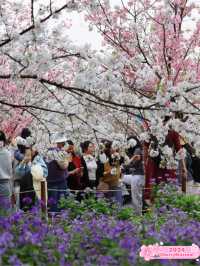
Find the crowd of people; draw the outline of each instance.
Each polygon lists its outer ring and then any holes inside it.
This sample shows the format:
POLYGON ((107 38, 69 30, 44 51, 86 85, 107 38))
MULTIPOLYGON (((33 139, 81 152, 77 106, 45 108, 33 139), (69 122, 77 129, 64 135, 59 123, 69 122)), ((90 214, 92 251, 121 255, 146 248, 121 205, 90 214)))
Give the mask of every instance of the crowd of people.
POLYGON ((103 140, 96 144, 89 140, 80 144, 81 152, 77 148, 72 140, 66 138, 64 134, 57 134, 53 141, 53 145, 47 149, 47 151, 42 153, 34 148, 35 142, 31 132, 28 128, 24 128, 20 135, 9 143, 3 131, 0 131, 0 201, 1 207, 11 208, 15 208, 25 210, 32 207, 38 200, 41 200, 41 181, 44 181, 47 185, 48 210, 51 212, 60 212, 60 207, 59 202, 61 198, 66 198, 70 193, 75 194, 76 199, 81 201, 84 191, 89 189, 94 191, 103 193, 106 198, 114 200, 119 204, 123 205, 125 199, 124 195, 129 194, 129 187, 133 209, 136 213, 141 214, 144 207, 150 205, 152 201, 152 181, 158 182, 166 182, 170 179, 180 179, 179 181, 190 178, 196 182, 200 182, 199 173, 199 159, 191 145, 182 141, 179 135, 175 131, 171 130, 166 137, 165 144, 172 148, 177 154, 183 147, 188 155, 183 159, 179 159, 179 164, 175 167, 163 166, 164 163, 163 154, 158 152, 156 140, 152 137, 151 141, 141 143, 136 136, 130 136, 127 140, 126 147, 121 148, 119 144, 115 141, 103 140))

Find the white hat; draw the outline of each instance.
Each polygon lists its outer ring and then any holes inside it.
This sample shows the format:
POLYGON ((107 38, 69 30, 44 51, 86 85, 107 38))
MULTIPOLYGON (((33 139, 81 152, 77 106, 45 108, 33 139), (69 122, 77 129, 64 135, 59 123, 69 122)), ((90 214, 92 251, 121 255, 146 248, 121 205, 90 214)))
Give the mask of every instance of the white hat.
POLYGON ((67 141, 67 138, 64 133, 60 132, 56 133, 55 133, 52 139, 52 142, 55 143, 62 143, 67 141))

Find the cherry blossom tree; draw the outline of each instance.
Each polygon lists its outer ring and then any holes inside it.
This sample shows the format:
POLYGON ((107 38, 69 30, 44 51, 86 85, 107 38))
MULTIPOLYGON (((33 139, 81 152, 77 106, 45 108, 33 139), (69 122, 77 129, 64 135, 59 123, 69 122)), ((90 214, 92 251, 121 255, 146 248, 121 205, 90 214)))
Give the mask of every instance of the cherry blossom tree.
POLYGON ((199 8, 196 3, 188 0, 158 1, 142 0, 138 1, 134 0, 125 2, 121 1, 121 5, 112 7, 109 1, 97 0, 98 1, 82 0, 82 9, 87 11, 86 16, 86 20, 90 23, 89 28, 96 27, 104 38, 104 44, 109 52, 96 62, 94 58, 88 62, 87 70, 76 76, 76 84, 80 86, 83 80, 82 76, 85 75, 85 87, 89 85, 89 89, 105 95, 104 99, 111 99, 110 104, 130 110, 136 110, 147 122, 150 131, 157 136, 158 140, 163 141, 163 134, 166 135, 166 129, 163 123, 163 117, 167 114, 172 115, 171 124, 175 130, 188 138, 190 142, 195 141, 198 148, 200 147, 199 130, 199 101, 200 71, 199 64, 200 60, 199 53, 199 44, 200 22, 198 19, 199 8), (91 80, 94 79, 94 83, 88 82, 87 77, 91 80))
MULTIPOLYGON (((111 132, 120 133, 124 135, 132 133, 140 134, 144 128, 156 136, 161 144, 167 131, 163 123, 163 117, 167 114, 172 115, 171 126, 191 141, 195 141, 196 147, 200 149, 199 128, 199 107, 198 102, 200 81, 199 58, 199 36, 200 24, 198 20, 193 21, 193 14, 198 13, 199 9, 191 0, 172 1, 144 0, 121 1, 121 5, 113 7, 107 0, 56 1, 25 1, 1 1, 0 27, 1 37, 0 45, 1 71, 0 79, 1 89, 1 121, 6 124, 5 109, 17 124, 17 131, 23 121, 31 122, 47 132, 60 128, 64 130, 69 126, 69 132, 81 136, 89 137, 88 132, 95 138, 106 135, 111 137, 111 132), (94 26, 104 38, 104 43, 101 51, 93 51, 89 45, 79 46, 75 45, 71 42, 66 30, 71 25, 67 15, 73 11, 84 12, 90 31, 94 26), (15 99, 8 98, 11 90, 15 90, 15 99), (13 111, 17 117, 13 117, 13 111)), ((140 136, 148 139, 148 133, 140 136)))
POLYGON ((17 134, 22 126, 24 126, 34 121, 43 126, 44 130, 48 131, 48 121, 51 125, 52 121, 47 116, 47 114, 56 114, 62 116, 62 120, 70 117, 71 114, 66 109, 62 102, 67 97, 58 90, 55 93, 55 87, 59 84, 58 89, 61 89, 61 84, 69 86, 75 71, 77 62, 80 56, 68 38, 62 30, 66 29, 70 26, 70 22, 64 13, 73 10, 73 3, 67 3, 58 5, 51 1, 43 5, 41 1, 6 1, 1 1, 0 10, 0 58, 1 62, 0 67, 1 72, 0 81, 0 104, 1 111, 0 115, 1 121, 1 127, 11 136, 17 134), (62 14, 62 19, 58 19, 62 14))
MULTIPOLYGON (((86 68, 85 75, 93 78, 94 83, 86 81, 85 86, 89 84, 91 90, 95 91, 100 94, 104 94, 104 101, 109 99, 109 104, 124 108, 129 112, 134 110, 134 116, 140 115, 143 119, 146 130, 140 136, 141 140, 149 141, 153 135, 158 142, 158 146, 162 151, 162 155, 168 159, 166 163, 167 168, 177 167, 178 160, 174 160, 173 156, 173 151, 165 145, 165 140, 168 133, 169 129, 173 129, 179 133, 182 138, 186 138, 189 143, 194 143, 197 150, 200 150, 199 123, 200 73, 199 64, 200 60, 199 51, 200 20, 198 19, 199 9, 198 3, 190 0, 135 0, 125 1, 121 0, 121 5, 112 7, 110 1, 104 0, 84 0, 80 2, 86 11, 86 19, 89 23, 90 31, 95 26, 104 38, 104 44, 108 53, 101 57, 101 62, 97 61, 88 62, 90 68, 86 68), (166 123, 166 116, 172 118, 166 123)), ((182 181, 182 190, 186 190, 185 175, 182 181)), ((79 75, 76 75, 76 85, 81 86, 79 80, 79 75)), ((183 159, 184 154, 182 152, 176 159, 183 159)), ((80 76, 84 75, 81 71, 80 76)))
POLYGON ((67 30, 70 26, 70 21, 68 18, 68 13, 79 7, 72 1, 45 1, 27 1, 1 1, 0 18, 0 58, 1 62, 0 67, 1 72, 0 79, 0 108, 1 127, 11 136, 18 134, 21 128, 31 123, 31 126, 35 128, 35 132, 44 132, 50 133, 55 130, 66 130, 66 125, 70 127, 69 132, 77 135, 88 136, 88 130, 93 137, 97 138, 98 131, 100 132, 98 124, 96 116, 96 112, 102 113, 102 110, 97 110, 96 105, 101 106, 101 98, 94 94, 87 88, 77 87, 73 87, 73 83, 76 73, 81 71, 82 64, 86 67, 87 61, 97 57, 88 45, 81 47, 75 46, 70 40, 67 35, 67 30), (89 111, 95 107, 95 113, 89 111))

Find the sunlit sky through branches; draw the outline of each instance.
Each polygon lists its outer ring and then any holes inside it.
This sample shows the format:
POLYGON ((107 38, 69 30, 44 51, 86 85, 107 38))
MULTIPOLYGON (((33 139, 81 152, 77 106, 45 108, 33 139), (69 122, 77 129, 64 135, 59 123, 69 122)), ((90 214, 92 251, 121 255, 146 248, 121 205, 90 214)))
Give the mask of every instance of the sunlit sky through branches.
MULTIPOLYGON (((89 31, 89 28, 87 23, 84 19, 84 14, 77 14, 77 12, 72 12, 69 16, 71 20, 72 24, 72 26, 67 32, 69 35, 71 40, 75 42, 78 45, 89 43, 92 47, 93 49, 100 50, 102 47, 102 38, 95 28, 94 27, 92 31, 89 31)), ((113 7, 118 5, 121 6, 121 0, 110 0, 110 3, 113 7)), ((186 26, 185 31, 186 29, 190 30, 192 26, 191 24, 191 20, 190 21, 184 21, 187 22, 185 25, 186 26)), ((200 15, 197 11, 195 14, 194 12, 191 19, 195 21, 200 15)), ((188 0, 188 4, 193 2, 198 3, 194 0, 188 0)), ((128 0, 123 0, 124 3, 128 2, 126 1, 128 0)), ((199 3, 200 5, 200 0, 199 3)))
MULTIPOLYGON (((97 31, 95 27, 94 26, 92 31, 90 31, 87 23, 84 19, 85 14, 84 13, 77 13, 77 11, 73 11, 68 13, 68 19, 72 21, 71 22, 72 26, 68 29, 66 29, 66 34, 68 34, 70 39, 78 46, 83 45, 87 43, 91 45, 92 48, 98 50, 102 49, 102 37, 97 31)), ((198 19, 200 15, 200 11, 198 10, 197 9, 195 13, 194 11, 190 20, 186 21, 185 22, 185 30, 190 29, 192 28, 192 24, 191 19, 194 20, 198 19)), ((117 6, 121 6, 122 4, 122 0, 109 0, 110 3, 112 7, 117 6)), ((59 3, 59 6, 66 3, 66 0, 59 0, 57 3, 57 0, 55 1, 51 1, 55 4, 54 5, 59 3)), ((39 5, 40 4, 49 3, 49 0, 39 0, 36 2, 38 7, 39 5)), ((197 4, 197 1, 199 2, 199 6, 200 6, 200 2, 199 0, 189 0, 187 4, 193 3, 197 4)), ((129 1, 127 0, 123 0, 123 3, 125 4, 129 1)))

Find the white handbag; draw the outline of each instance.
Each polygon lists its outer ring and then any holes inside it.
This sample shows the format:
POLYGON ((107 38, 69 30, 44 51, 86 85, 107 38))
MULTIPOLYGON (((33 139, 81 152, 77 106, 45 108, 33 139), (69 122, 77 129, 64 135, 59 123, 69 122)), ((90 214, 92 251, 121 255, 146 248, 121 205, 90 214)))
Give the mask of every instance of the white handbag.
POLYGON ((39 200, 41 200, 41 181, 45 181, 46 191, 45 189, 46 193, 46 201, 47 199, 47 185, 46 180, 43 176, 43 168, 38 164, 36 164, 31 166, 31 172, 33 180, 33 186, 36 194, 39 200))

